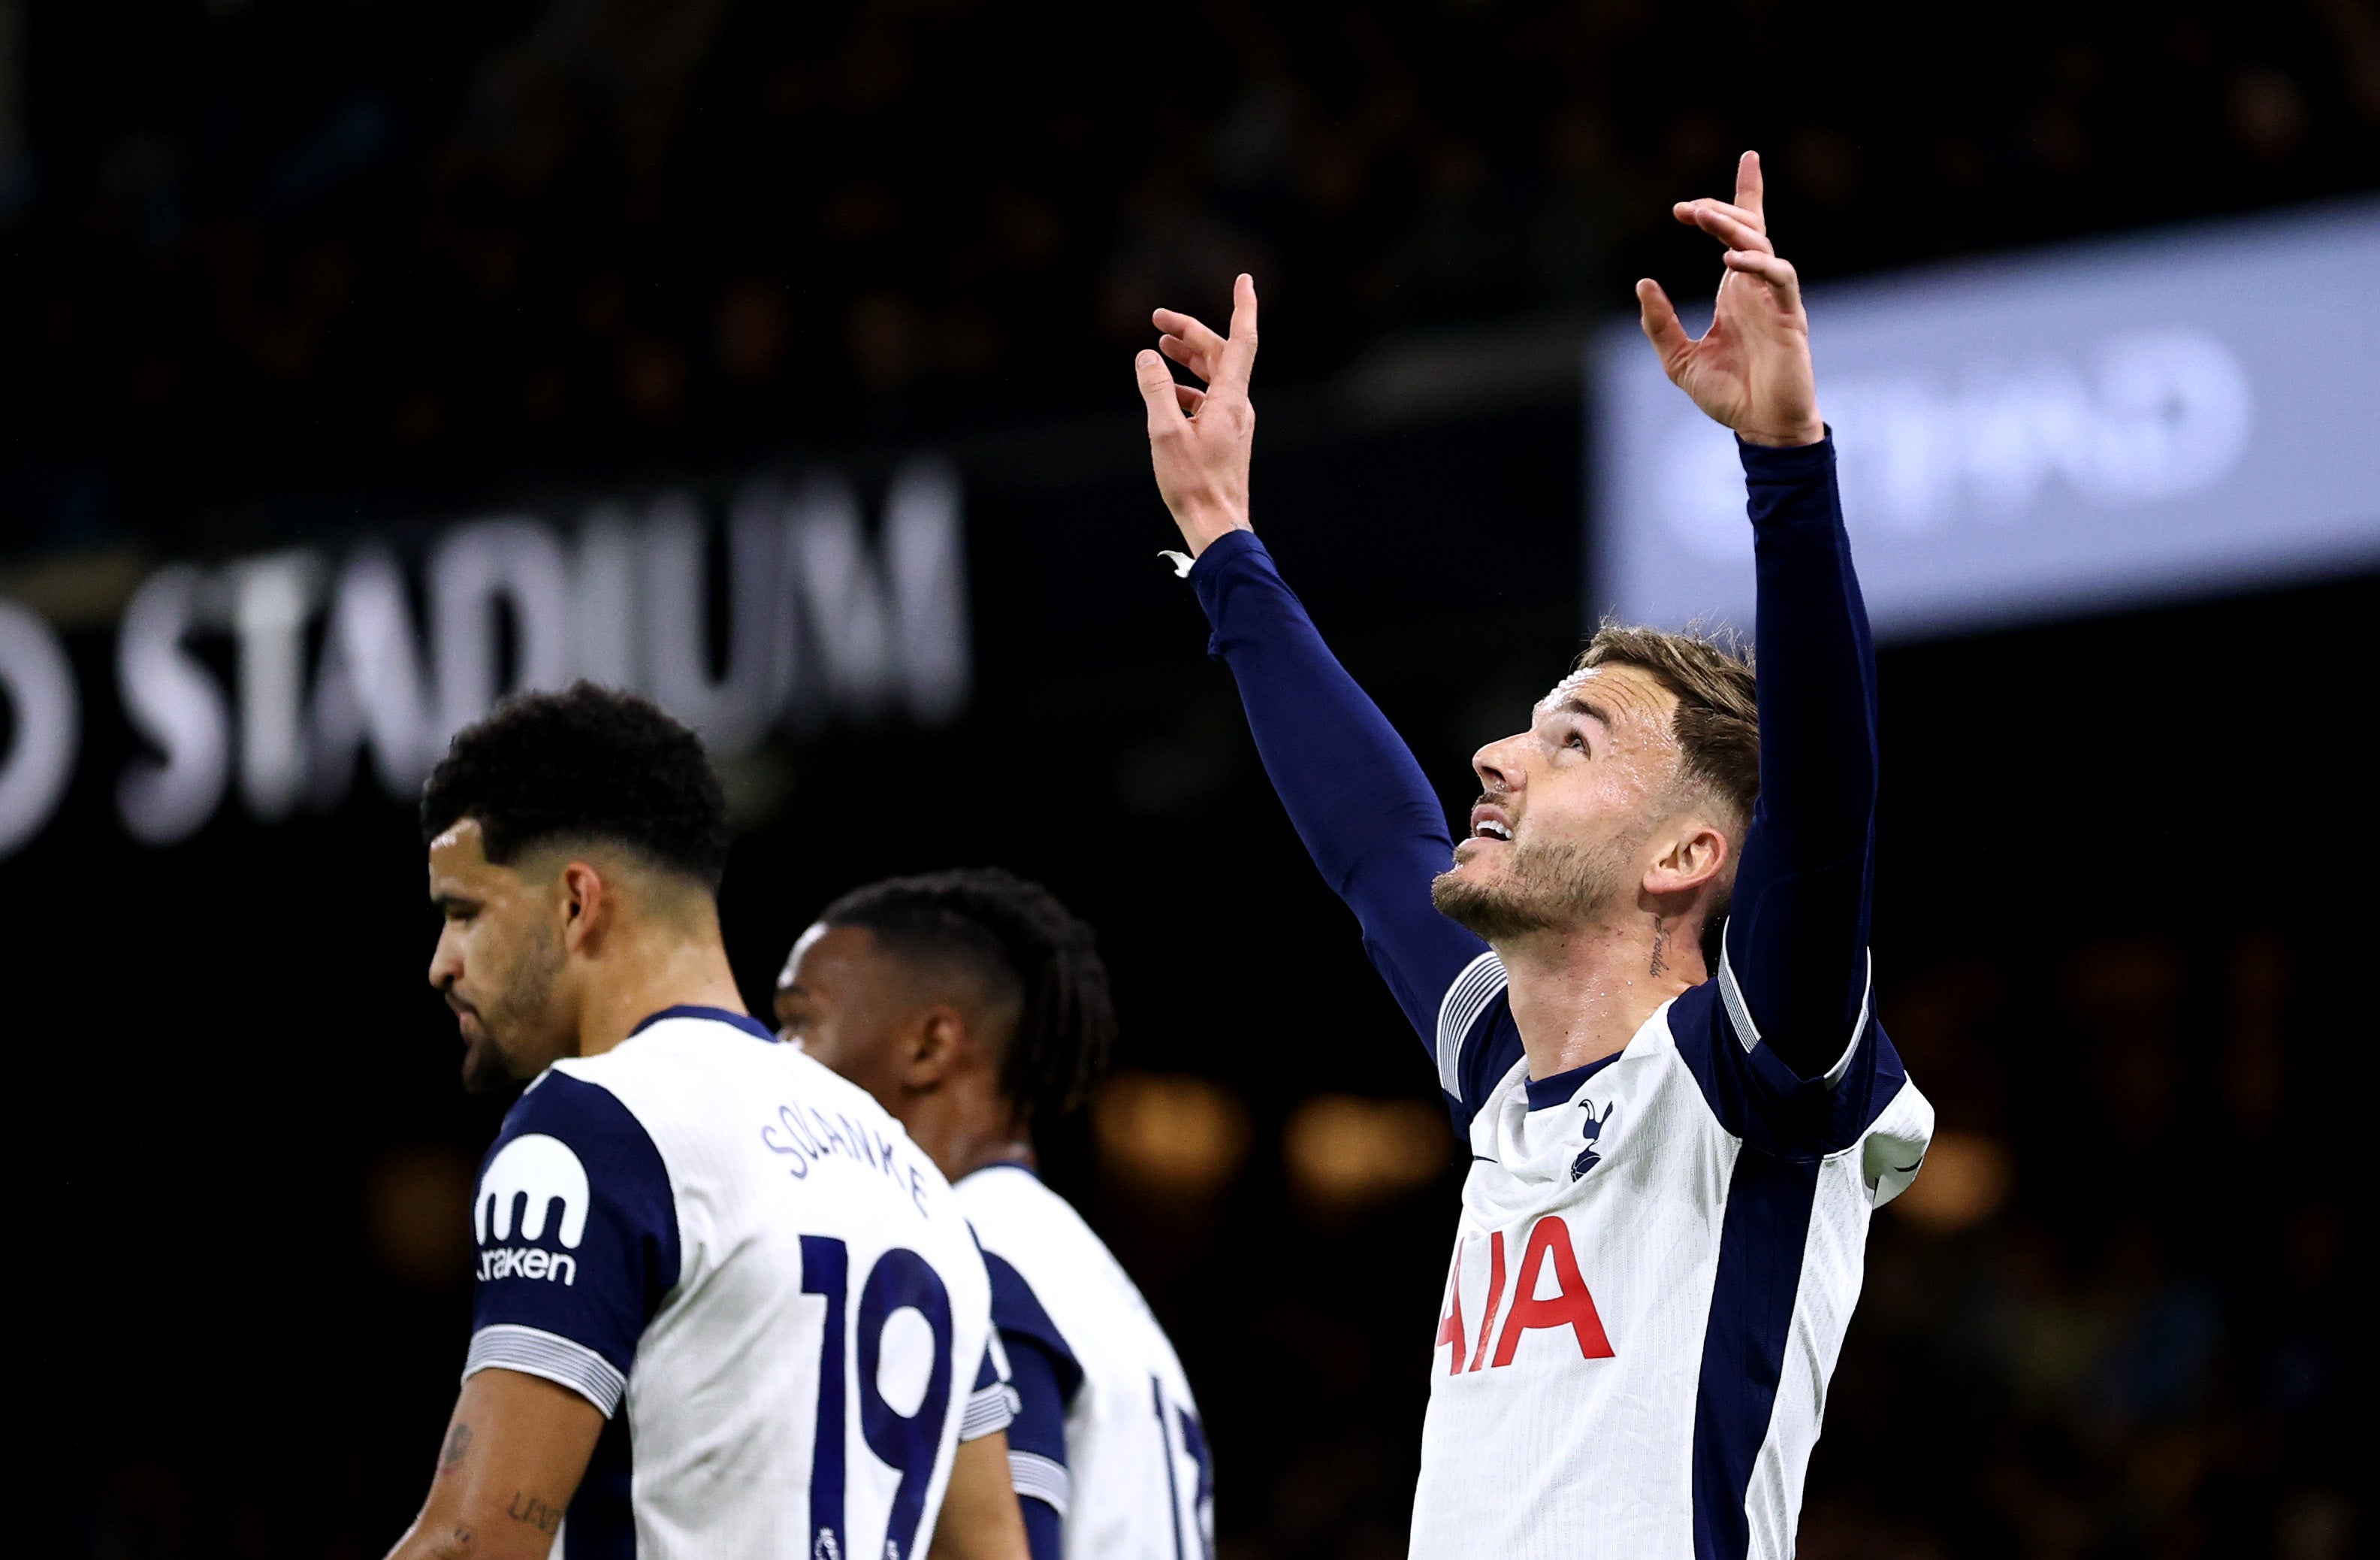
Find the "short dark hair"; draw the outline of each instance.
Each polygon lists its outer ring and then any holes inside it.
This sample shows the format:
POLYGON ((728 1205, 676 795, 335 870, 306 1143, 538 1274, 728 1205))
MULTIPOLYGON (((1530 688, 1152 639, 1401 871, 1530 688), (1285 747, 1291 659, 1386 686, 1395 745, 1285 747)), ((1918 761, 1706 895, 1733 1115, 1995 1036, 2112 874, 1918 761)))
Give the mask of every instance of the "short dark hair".
POLYGON ((519 695, 457 734, 424 786, 419 819, 425 844, 467 816, 480 823, 489 859, 506 863, 533 847, 560 840, 600 842, 626 847, 669 871, 694 880, 715 895, 723 871, 730 836, 723 791, 698 736, 639 695, 581 681, 562 691, 519 695))
POLYGON ((1108 971, 1097 950, 1095 932, 1044 887, 1000 869, 983 867, 888 879, 851 891, 827 907, 819 919, 826 926, 866 928, 896 957, 951 959, 978 976, 994 994, 1015 1000, 1018 1016, 1001 1066, 1001 1091, 1029 1120, 1051 1120, 1077 1107, 1106 1068, 1117 1029, 1108 971))

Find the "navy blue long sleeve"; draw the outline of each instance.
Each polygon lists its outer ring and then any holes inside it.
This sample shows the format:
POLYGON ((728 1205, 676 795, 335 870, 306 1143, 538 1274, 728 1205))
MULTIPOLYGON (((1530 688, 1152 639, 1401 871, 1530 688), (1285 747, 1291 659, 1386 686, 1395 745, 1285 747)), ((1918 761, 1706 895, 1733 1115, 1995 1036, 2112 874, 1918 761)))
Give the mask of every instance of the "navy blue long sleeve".
POLYGON ((1234 675, 1258 752, 1296 830, 1327 882, 1359 918, 1366 951, 1427 1047, 1434 1042, 1440 1000, 1456 976, 1486 949, 1486 944, 1437 913, 1429 899, 1430 883, 1451 865, 1453 845, 1441 804, 1402 739, 1332 654, 1253 532, 1235 530, 1208 545, 1188 576, 1213 628, 1208 648, 1234 675))
MULTIPOLYGON (((1742 845, 1726 941, 1728 968, 1744 1013, 1733 1020, 1804 1079, 1821 1076, 1847 1051, 1864 999, 1876 770, 1875 655, 1840 510, 1831 440, 1796 450, 1742 446, 1759 585, 1755 640, 1762 739, 1762 796, 1742 845)), ((1452 845, 1439 803, 1402 740, 1332 655, 1255 536, 1237 530, 1210 544, 1189 575, 1214 629, 1208 649, 1232 668, 1268 774, 1317 866, 1360 919, 1368 953, 1427 1046, 1436 1041, 1441 999, 1486 945, 1430 908, 1429 882, 1451 864, 1452 845)), ((1483 1000, 1454 1017, 1463 1060, 1439 1070, 1459 1105, 1519 1052, 1504 1005, 1483 1000)))
POLYGON ((1787 450, 1739 445, 1747 481, 1757 576, 1755 644, 1761 734, 1761 798, 1742 847, 1726 940, 1728 965, 1758 1038, 1803 1078, 1820 1077, 1847 1052, 1865 1002, 1877 780, 1876 672, 1871 634, 1851 556, 1835 477, 1832 437, 1814 445, 1787 450))

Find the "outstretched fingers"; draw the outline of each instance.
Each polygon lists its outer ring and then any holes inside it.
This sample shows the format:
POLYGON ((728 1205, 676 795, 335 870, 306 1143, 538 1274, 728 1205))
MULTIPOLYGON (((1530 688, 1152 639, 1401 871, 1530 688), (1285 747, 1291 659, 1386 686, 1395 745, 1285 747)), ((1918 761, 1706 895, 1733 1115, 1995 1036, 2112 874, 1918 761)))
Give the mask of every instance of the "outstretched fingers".
POLYGON ((1229 337, 1220 335, 1195 317, 1160 307, 1152 312, 1152 322, 1161 334, 1158 347, 1166 357, 1183 365, 1212 386, 1227 378, 1243 390, 1250 375, 1257 349, 1257 299, 1252 277, 1245 274, 1236 278, 1229 337))
POLYGON ((1735 205, 1751 213, 1755 223, 1760 222, 1765 212, 1765 185, 1759 155, 1755 151, 1746 151, 1741 155, 1737 167, 1735 205))
POLYGON ((1224 338, 1195 317, 1173 310, 1160 308, 1152 312, 1152 323, 1164 334, 1181 337, 1205 349, 1220 349, 1224 338))
POLYGON ((1779 303, 1790 309, 1798 307, 1798 275, 1791 263, 1769 252, 1731 250, 1722 258, 1729 270, 1754 277, 1767 284, 1779 303))
POLYGON ((1765 233, 1765 218, 1762 213, 1711 197, 1706 197, 1695 200, 1676 201, 1673 205, 1673 216, 1683 224, 1699 225, 1699 213, 1708 210, 1731 218, 1756 231, 1765 233))
POLYGON ((1680 221, 1690 223, 1732 249, 1773 252, 1773 246, 1761 221, 1740 209, 1710 199, 1682 203, 1679 211, 1680 221))
POLYGON ((1161 335, 1157 347, 1165 357, 1180 364, 1203 379, 1211 379, 1216 353, 1201 350, 1179 335, 1161 335))
POLYGON ((1235 278, 1230 335, 1223 350, 1219 378, 1228 379, 1235 387, 1244 391, 1251 375, 1257 348, 1257 299, 1252 275, 1243 273, 1235 278))
POLYGON ((1663 364, 1674 375, 1676 364, 1694 346, 1674 308, 1658 283, 1647 277, 1636 283, 1635 293, 1640 304, 1640 324, 1663 364))
POLYGON ((1154 310, 1151 320, 1161 334, 1160 350, 1210 383, 1216 375, 1226 344, 1224 338, 1193 316, 1165 309, 1154 310))
POLYGON ((1147 408, 1148 433, 1152 438, 1177 433, 1186 424, 1186 413, 1193 408, 1184 405, 1176 391, 1181 390, 1157 351, 1144 350, 1136 354, 1135 363, 1136 380, 1147 408))

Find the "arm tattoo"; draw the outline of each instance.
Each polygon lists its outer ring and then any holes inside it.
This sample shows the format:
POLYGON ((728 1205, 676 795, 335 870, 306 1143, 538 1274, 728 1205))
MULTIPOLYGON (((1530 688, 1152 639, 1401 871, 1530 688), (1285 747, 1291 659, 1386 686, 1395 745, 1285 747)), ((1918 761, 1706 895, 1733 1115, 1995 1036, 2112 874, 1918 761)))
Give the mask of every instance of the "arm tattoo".
POLYGON ((534 1495, 516 1491, 506 1514, 515 1521, 529 1525, 542 1533, 551 1535, 558 1530, 565 1515, 564 1509, 550 1505, 534 1495))
POLYGON ((431 1553, 435 1560, 467 1560, 473 1549, 474 1536, 468 1526, 457 1525, 446 1540, 433 1543, 431 1553))
POLYGON ((462 1465, 474 1438, 474 1432, 468 1424, 459 1422, 452 1426, 440 1454, 436 1473, 439 1478, 453 1473, 462 1465))

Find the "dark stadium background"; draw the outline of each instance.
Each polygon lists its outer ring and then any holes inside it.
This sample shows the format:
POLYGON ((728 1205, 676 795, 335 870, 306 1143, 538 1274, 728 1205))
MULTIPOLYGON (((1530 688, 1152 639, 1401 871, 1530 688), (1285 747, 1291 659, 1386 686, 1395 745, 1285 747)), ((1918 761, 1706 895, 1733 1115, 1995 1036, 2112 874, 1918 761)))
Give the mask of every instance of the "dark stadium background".
MULTIPOLYGON (((868 477, 911 448, 948 450, 965 477, 979 689, 953 725, 844 725, 763 753, 724 896, 732 953, 753 1002, 814 908, 868 875, 992 860, 1044 879, 1102 931, 1135 1074, 1205 1079, 1247 1124, 1245 1158, 1206 1201, 1150 1191, 1075 1126, 1051 1143, 1051 1178, 1092 1211, 1176 1334, 1213 1429, 1224 1554, 1243 1559, 1401 1554, 1456 1169, 1366 1208, 1325 1208, 1289 1188, 1283 1127, 1317 1093, 1428 1102, 1431 1074, 1271 799, 1193 602, 1151 556, 1172 533, 1148 483, 1127 361, 1158 299, 1216 311, 1237 267, 1266 287, 1257 521, 1321 622, 1459 802, 1471 746, 1514 722, 1579 640, 1584 457, 1576 360, 1508 345, 1581 336, 1647 271, 1685 295, 1710 286, 1707 243, 1665 225, 1670 199, 1720 189, 1740 146, 1769 152, 1780 246, 1817 278, 2380 186, 2380 11, 2370 0, 1963 8, 1786 2, 1029 7, 940 0, 788 7, 719 0, 0 0, 0 586, 110 550, 209 559, 505 495, 822 456, 868 477), (1486 366, 1455 394, 1401 400, 1378 387, 1431 351, 1486 366)), ((1884 1213, 1810 1481, 1802 1552, 1809 1557, 2350 1555, 2372 1545, 2371 769, 2363 737, 2377 580, 2361 579, 1889 650, 1877 960, 1884 1014, 1949 1129, 2013 1177, 1956 1221, 1884 1213)), ((11 1548, 115 1557, 376 1555, 418 1501, 467 1333, 461 1188, 500 1111, 458 1096, 451 1026, 420 978, 432 932, 410 818, 366 786, 337 811, 261 828, 231 806, 193 842, 158 852, 125 841, 109 810, 128 737, 104 700, 88 696, 83 778, 47 833, 3 866, 11 997, 19 1503, 11 1548)), ((69 636, 86 690, 110 686, 106 632, 69 636)))

